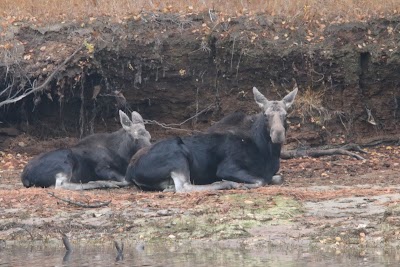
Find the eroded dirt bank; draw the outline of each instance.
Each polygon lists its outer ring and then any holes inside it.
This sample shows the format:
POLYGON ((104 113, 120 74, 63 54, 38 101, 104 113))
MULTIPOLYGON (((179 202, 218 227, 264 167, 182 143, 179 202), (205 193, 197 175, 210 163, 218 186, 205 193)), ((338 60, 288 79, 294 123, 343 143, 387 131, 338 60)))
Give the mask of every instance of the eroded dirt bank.
MULTIPOLYGON (((57 74, 42 93, 33 94, 16 104, 1 109, 2 139, 24 132, 43 138, 54 136, 80 136, 95 131, 109 131, 118 127, 115 118, 118 107, 138 110, 144 118, 164 123, 179 123, 201 112, 196 119, 176 128, 203 129, 230 112, 240 109, 250 113, 257 111, 250 91, 254 85, 271 98, 277 98, 293 87, 293 79, 297 81, 300 90, 295 109, 289 117, 290 127, 288 142, 295 146, 300 142, 304 145, 335 143, 346 141, 367 142, 381 138, 392 138, 397 135, 400 109, 398 69, 400 59, 398 50, 400 17, 343 24, 330 24, 321 19, 309 24, 261 15, 228 18, 211 21, 208 13, 193 15, 143 13, 125 20, 114 22, 107 18, 89 18, 83 22, 68 22, 47 26, 39 26, 32 22, 16 21, 2 24, 5 31, 0 40, 2 61, 0 66, 1 88, 10 88, 0 99, 19 90, 41 85, 60 64, 82 44, 82 48, 57 74)), ((155 139, 175 132, 153 125, 148 125, 155 139)))

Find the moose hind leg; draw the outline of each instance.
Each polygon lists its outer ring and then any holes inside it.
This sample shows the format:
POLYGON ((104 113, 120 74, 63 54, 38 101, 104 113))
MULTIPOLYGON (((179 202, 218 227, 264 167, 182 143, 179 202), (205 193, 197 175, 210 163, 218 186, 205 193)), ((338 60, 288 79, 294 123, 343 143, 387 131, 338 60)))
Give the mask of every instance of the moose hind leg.
POLYGON ((284 182, 284 178, 280 175, 275 175, 272 177, 272 181, 271 179, 270 185, 282 185, 284 182))
POLYGON ((233 167, 232 165, 228 165, 227 163, 220 165, 217 170, 217 177, 223 180, 224 181, 232 181, 237 183, 241 183, 241 188, 245 188, 249 189, 258 188, 263 186, 267 184, 267 183, 264 179, 251 175, 248 171, 238 168, 233 167))
POLYGON ((71 177, 72 176, 62 172, 61 173, 57 173, 55 179, 55 189, 59 189, 64 187, 62 186, 67 183, 69 183, 71 177))
POLYGON ((58 173, 57 172, 56 177, 55 189, 61 189, 78 191, 81 190, 87 190, 105 188, 117 188, 120 187, 114 183, 116 182, 110 181, 97 181, 86 183, 76 183, 70 182, 71 175, 69 175, 65 173, 58 173))
POLYGON ((229 181, 225 181, 217 182, 211 184, 205 185, 195 185, 191 184, 189 172, 179 171, 172 171, 170 175, 174 182, 175 186, 175 191, 179 193, 189 192, 204 191, 209 191, 220 190, 237 188, 237 183, 229 181))
POLYGON ((102 163, 104 164, 98 164, 95 169, 95 172, 98 177, 102 180, 112 181, 121 182, 125 182, 125 176, 122 174, 117 170, 112 167, 108 166, 109 165, 102 163))

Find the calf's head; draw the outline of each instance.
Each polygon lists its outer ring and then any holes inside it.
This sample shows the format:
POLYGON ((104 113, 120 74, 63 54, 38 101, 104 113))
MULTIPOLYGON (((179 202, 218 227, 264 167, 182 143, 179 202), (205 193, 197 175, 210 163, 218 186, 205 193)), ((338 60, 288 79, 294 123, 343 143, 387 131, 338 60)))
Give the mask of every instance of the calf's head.
POLYGON ((253 92, 256 103, 260 106, 267 122, 266 125, 268 131, 269 131, 272 142, 277 144, 285 142, 285 123, 287 114, 287 110, 291 107, 298 91, 297 85, 294 90, 285 96, 282 100, 278 101, 269 101, 264 95, 260 93, 256 87, 253 87, 253 92))
POLYGON ((119 110, 120 121, 123 128, 135 141, 138 144, 139 148, 149 146, 150 144, 151 135, 150 134, 145 128, 144 122, 142 117, 138 112, 134 111, 133 111, 131 115, 131 120, 123 111, 119 110))

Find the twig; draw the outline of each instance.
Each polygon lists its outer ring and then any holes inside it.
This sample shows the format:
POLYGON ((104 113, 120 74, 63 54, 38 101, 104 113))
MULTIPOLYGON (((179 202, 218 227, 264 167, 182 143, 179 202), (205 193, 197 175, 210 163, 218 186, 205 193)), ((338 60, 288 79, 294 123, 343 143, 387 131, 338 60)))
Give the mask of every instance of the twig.
POLYGON ((172 127, 175 126, 181 126, 187 122, 197 117, 201 114, 209 110, 213 107, 214 107, 214 104, 210 105, 201 111, 197 113, 191 117, 180 123, 176 124, 167 124, 161 123, 157 121, 153 120, 144 120, 144 123, 147 124, 155 124, 162 127, 163 128, 167 129, 171 129, 183 131, 196 132, 200 132, 202 131, 193 130, 189 130, 177 128, 172 127))
POLYGON ((29 233, 30 236, 32 241, 34 240, 34 238, 31 232, 27 229, 23 227, 22 229, 29 233))
POLYGON ((233 41, 232 49, 231 53, 231 57, 230 68, 232 71, 233 65, 234 50, 235 48, 236 36, 234 36, 233 41))
POLYGON ((43 84, 37 87, 33 87, 29 88, 21 95, 17 97, 5 100, 1 102, 0 103, 0 107, 1 107, 8 104, 15 103, 23 99, 31 94, 41 90, 47 86, 50 82, 63 66, 67 64, 84 46, 84 44, 82 44, 53 71, 49 76, 43 83, 43 84))
POLYGON ((66 247, 66 252, 63 258, 63 263, 68 262, 72 253, 73 249, 71 244, 70 244, 68 236, 64 233, 60 231, 62 235, 62 239, 65 249, 66 247))
POLYGON ((121 240, 121 246, 115 239, 114 244, 116 248, 118 253, 123 253, 124 248, 124 244, 121 240))
POLYGON ((118 253, 116 258, 116 262, 117 261, 123 260, 124 257, 123 256, 124 244, 121 240, 121 246, 115 239, 114 243, 116 250, 117 248, 117 253, 118 253))
POLYGON ((72 251, 73 249, 71 244, 70 244, 68 236, 64 233, 62 233, 62 240, 65 247, 67 251, 72 251))
POLYGON ((95 208, 107 206, 111 203, 111 200, 106 202, 102 202, 95 204, 86 204, 79 202, 74 201, 67 199, 62 198, 57 196, 53 193, 52 192, 48 192, 48 194, 56 198, 69 204, 75 205, 79 207, 88 208, 95 208))

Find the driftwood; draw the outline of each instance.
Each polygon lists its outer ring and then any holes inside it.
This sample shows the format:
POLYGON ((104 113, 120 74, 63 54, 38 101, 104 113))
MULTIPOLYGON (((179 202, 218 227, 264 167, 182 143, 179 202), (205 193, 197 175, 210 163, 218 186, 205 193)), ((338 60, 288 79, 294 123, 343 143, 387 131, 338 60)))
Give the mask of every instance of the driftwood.
POLYGON ((57 196, 53 193, 52 192, 48 192, 48 194, 56 198, 69 204, 71 204, 79 207, 88 208, 95 208, 107 206, 111 203, 111 200, 106 202, 102 202, 94 204, 85 204, 81 202, 72 201, 72 200, 62 198, 57 196))
POLYGON ((67 251, 72 251, 72 245, 70 244, 68 236, 64 233, 62 233, 62 240, 65 247, 67 251))
POLYGON ((349 151, 355 151, 366 154, 367 152, 361 149, 359 145, 354 144, 350 144, 338 148, 322 149, 299 149, 283 151, 281 153, 281 158, 284 159, 289 159, 301 157, 317 157, 333 155, 347 155, 355 158, 359 160, 365 160, 365 158, 355 153, 349 151))
POLYGON ((64 233, 60 233, 62 234, 62 239, 65 249, 66 247, 66 252, 63 258, 63 262, 68 262, 70 259, 71 254, 73 250, 72 245, 70 244, 68 236, 64 233))

